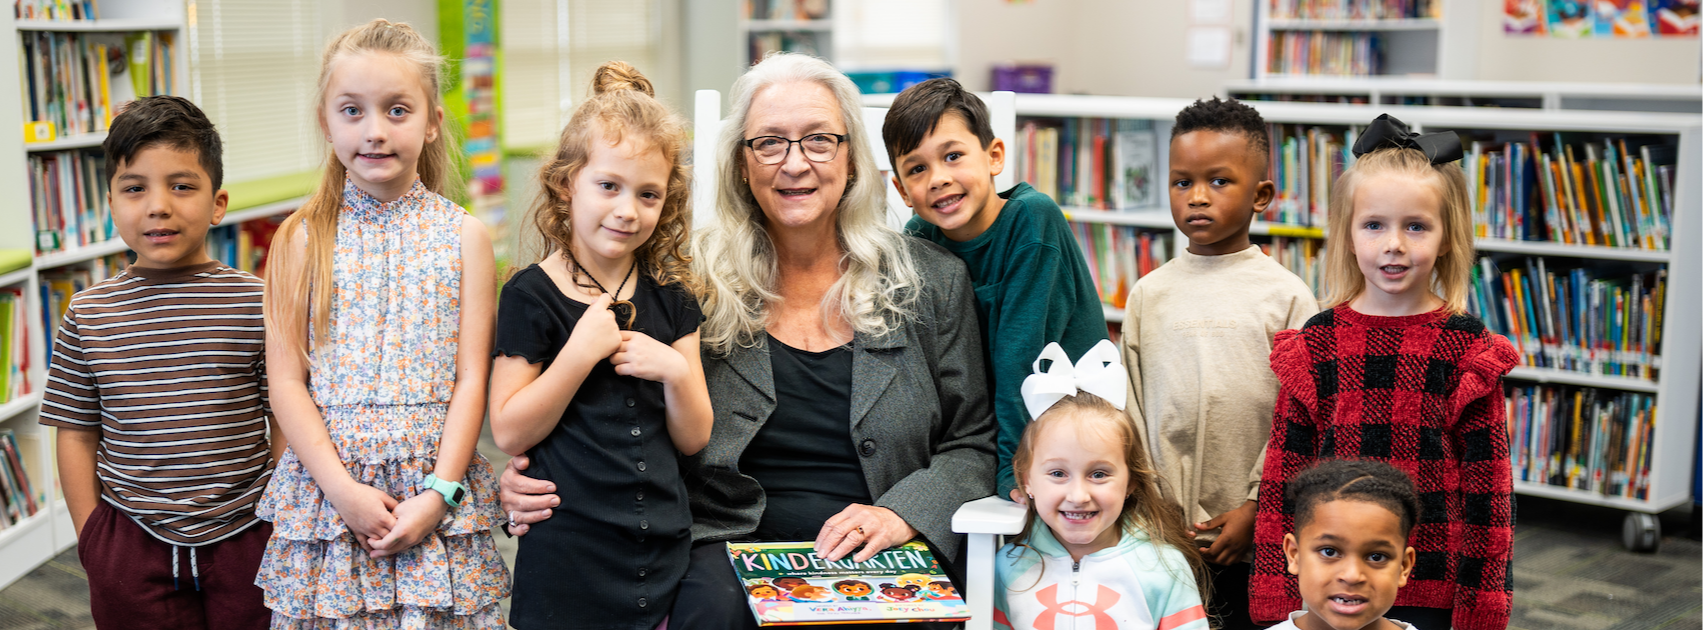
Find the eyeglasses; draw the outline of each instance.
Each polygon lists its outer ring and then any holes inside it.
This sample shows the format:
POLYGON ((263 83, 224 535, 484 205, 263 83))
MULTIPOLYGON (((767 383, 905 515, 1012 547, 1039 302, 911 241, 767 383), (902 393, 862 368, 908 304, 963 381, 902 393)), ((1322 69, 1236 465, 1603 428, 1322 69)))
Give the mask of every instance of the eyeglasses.
POLYGON ((798 144, 808 160, 819 163, 832 161, 837 155, 839 149, 849 136, 843 134, 823 133, 814 133, 797 140, 793 140, 778 136, 762 136, 745 140, 744 145, 751 149, 760 164, 767 165, 779 164, 787 158, 792 144, 798 144))

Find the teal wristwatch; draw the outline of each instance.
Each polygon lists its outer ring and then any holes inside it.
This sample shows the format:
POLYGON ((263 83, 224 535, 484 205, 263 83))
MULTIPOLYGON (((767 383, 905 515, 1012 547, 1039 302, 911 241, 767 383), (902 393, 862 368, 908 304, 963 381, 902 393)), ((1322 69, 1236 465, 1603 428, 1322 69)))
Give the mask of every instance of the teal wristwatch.
POLYGON ((434 490, 440 493, 446 503, 452 508, 458 508, 466 493, 465 487, 461 483, 446 481, 438 478, 433 474, 429 474, 424 477, 422 483, 427 490, 434 490))

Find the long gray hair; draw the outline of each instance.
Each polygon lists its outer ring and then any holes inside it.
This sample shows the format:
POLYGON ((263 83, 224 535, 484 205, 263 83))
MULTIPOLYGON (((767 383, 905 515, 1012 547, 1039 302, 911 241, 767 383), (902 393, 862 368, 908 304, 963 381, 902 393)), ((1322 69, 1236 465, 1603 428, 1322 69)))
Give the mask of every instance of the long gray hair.
POLYGON ((768 305, 779 299, 776 249, 763 224, 763 212, 741 174, 747 117, 755 94, 768 86, 789 83, 814 83, 826 86, 835 97, 847 129, 851 179, 837 207, 836 242, 842 252, 842 274, 820 304, 825 324, 842 318, 858 333, 880 337, 912 317, 911 307, 921 286, 905 236, 885 223, 885 184, 871 155, 869 138, 863 123, 860 94, 852 81, 822 59, 802 54, 775 52, 739 77, 732 88, 732 109, 717 140, 719 182, 714 225, 699 232, 693 264, 705 287, 701 344, 715 354, 726 354, 736 347, 755 347, 768 324, 768 305))

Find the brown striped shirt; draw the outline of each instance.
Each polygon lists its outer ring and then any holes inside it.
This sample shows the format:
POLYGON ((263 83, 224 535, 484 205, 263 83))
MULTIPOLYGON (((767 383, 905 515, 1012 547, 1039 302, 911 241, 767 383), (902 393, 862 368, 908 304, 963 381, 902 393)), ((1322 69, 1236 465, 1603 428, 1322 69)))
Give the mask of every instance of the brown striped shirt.
POLYGON ((214 262, 168 270, 133 267, 74 296, 56 337, 41 413, 41 424, 102 432, 95 462, 103 498, 164 542, 188 546, 212 545, 257 523, 254 509, 271 475, 264 368, 263 283, 257 277, 214 262))

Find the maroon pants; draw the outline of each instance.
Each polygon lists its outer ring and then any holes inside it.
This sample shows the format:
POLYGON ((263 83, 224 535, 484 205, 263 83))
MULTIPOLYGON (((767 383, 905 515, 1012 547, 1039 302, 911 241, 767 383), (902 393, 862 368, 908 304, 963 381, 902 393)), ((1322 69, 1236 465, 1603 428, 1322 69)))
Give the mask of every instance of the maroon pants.
POLYGON ((101 500, 86 522, 78 543, 78 556, 89 578, 92 617, 100 630, 182 629, 188 630, 267 629, 271 613, 263 604, 262 590, 253 583, 273 527, 262 521, 235 536, 218 543, 195 548, 195 567, 191 568, 190 547, 176 547, 153 537, 126 515, 101 500), (172 553, 178 554, 178 577, 174 586, 172 553))

